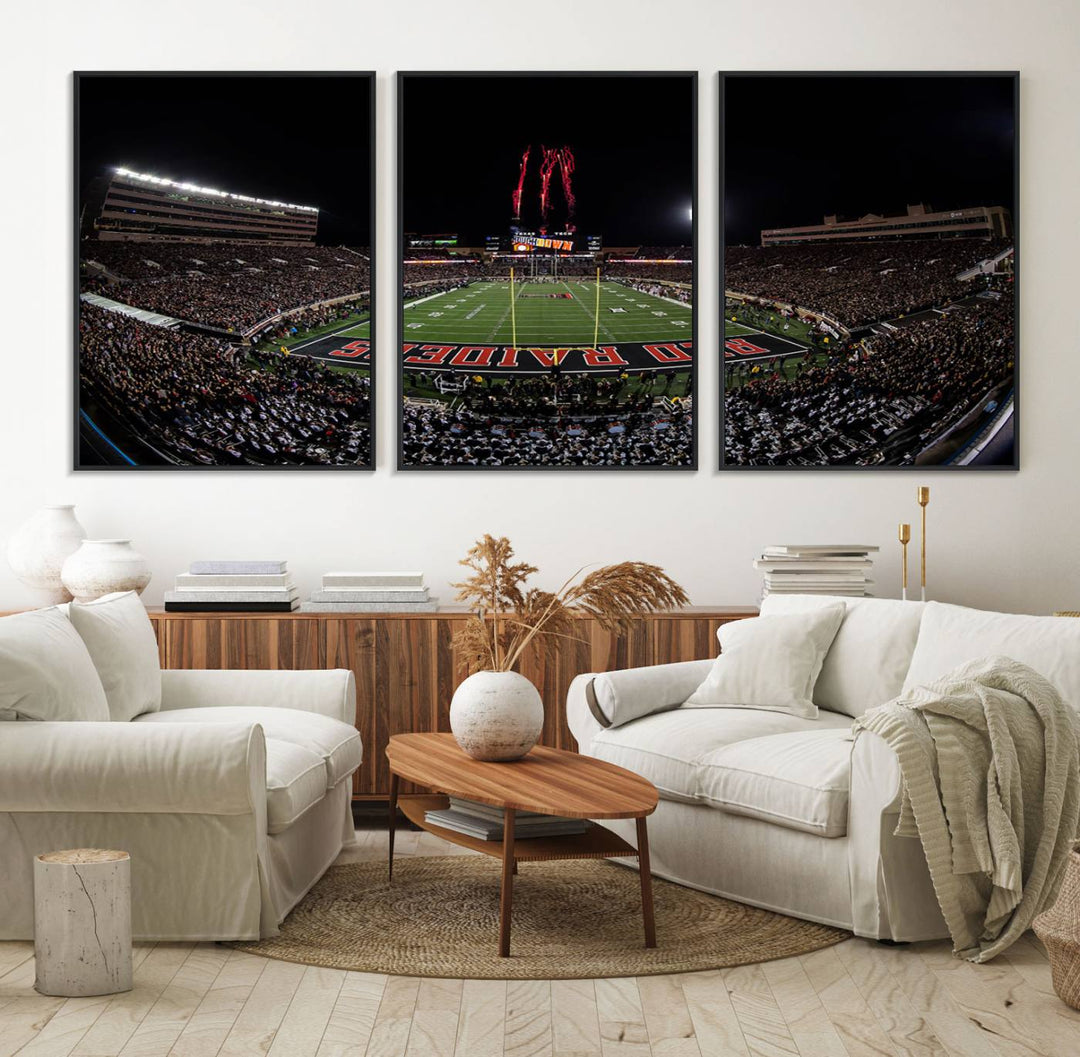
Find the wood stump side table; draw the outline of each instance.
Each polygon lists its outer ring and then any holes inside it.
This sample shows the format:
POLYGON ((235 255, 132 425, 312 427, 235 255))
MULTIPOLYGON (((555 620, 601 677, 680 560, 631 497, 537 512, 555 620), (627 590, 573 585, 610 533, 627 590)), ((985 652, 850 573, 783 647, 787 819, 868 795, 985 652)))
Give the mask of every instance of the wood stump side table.
POLYGON ((45 995, 79 997, 110 994, 132 990, 132 943, 130 901, 130 858, 127 852, 96 849, 74 849, 41 854, 34 858, 34 938, 36 975, 35 989, 45 995))
POLYGON ((392 881, 394 840, 399 777, 436 791, 504 809, 503 841, 484 841, 426 822, 426 811, 447 807, 447 795, 403 797, 399 803, 405 816, 417 826, 450 842, 501 859, 499 956, 509 957, 513 880, 519 862, 561 859, 622 857, 638 857, 646 948, 656 947, 655 924, 646 817, 655 810, 659 793, 645 778, 609 763, 574 753, 538 745, 519 761, 482 763, 466 755, 449 733, 416 733, 391 736, 386 752, 391 772, 389 811, 389 874, 392 881), (514 819, 518 810, 575 818, 635 818, 638 848, 596 823, 580 835, 515 840, 514 819))

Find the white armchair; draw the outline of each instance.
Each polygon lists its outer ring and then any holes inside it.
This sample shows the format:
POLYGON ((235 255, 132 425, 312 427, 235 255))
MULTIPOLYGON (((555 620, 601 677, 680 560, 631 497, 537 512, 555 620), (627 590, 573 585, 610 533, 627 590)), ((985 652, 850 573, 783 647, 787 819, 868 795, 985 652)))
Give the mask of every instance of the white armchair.
POLYGON ((128 721, 0 722, 0 939, 30 939, 33 935, 33 857, 51 849, 92 846, 125 850, 131 855, 133 936, 143 940, 203 940, 248 939, 275 934, 280 921, 318 879, 354 834, 351 815, 351 775, 361 763, 362 747, 354 726, 355 686, 351 671, 161 671, 160 710, 145 712, 128 721))

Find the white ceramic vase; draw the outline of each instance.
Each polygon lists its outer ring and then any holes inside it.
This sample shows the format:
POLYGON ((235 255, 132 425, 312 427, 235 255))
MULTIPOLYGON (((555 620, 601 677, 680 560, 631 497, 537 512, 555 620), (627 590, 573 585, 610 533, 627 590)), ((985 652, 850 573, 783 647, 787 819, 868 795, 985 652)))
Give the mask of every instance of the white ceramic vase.
POLYGON ((475 759, 486 761, 508 761, 522 758, 535 745, 543 728, 544 712, 542 700, 536 687, 525 677, 513 671, 481 671, 469 676, 459 685, 452 698, 449 717, 451 729, 462 750, 475 759))
POLYGON ((82 546, 64 562, 61 575, 64 585, 77 602, 88 602, 107 594, 133 590, 141 594, 151 579, 150 567, 145 558, 132 547, 129 539, 88 540, 82 541, 82 546))
POLYGON ((85 530, 74 516, 74 505, 52 505, 42 507, 10 537, 7 549, 7 561, 18 579, 38 595, 43 604, 51 605, 70 601, 72 596, 62 583, 61 572, 65 560, 79 549, 86 534, 85 530))

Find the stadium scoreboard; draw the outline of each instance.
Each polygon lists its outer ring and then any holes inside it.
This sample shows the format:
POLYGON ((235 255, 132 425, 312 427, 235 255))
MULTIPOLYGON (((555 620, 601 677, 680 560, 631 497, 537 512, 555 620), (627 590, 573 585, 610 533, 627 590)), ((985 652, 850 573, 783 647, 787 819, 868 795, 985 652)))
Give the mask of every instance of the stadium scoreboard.
POLYGON ((603 241, 601 235, 589 235, 587 238, 587 248, 590 253, 598 253, 602 251, 603 247, 603 241))

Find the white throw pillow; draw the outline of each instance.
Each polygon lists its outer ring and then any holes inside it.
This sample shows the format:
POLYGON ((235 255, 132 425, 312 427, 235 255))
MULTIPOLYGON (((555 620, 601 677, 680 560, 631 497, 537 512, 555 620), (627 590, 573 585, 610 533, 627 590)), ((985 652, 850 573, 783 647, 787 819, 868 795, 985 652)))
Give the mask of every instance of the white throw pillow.
POLYGON ((899 695, 911 662, 925 605, 921 602, 874 598, 844 598, 837 596, 769 594, 761 604, 761 616, 811 611, 842 602, 846 615, 824 661, 813 695, 817 707, 855 717, 899 695))
POLYGON ((722 651, 713 664, 711 672, 682 707, 739 707, 785 712, 805 718, 816 718, 819 712, 813 701, 813 690, 827 652, 846 613, 842 603, 809 612, 761 617, 729 622, 719 628, 717 634, 722 651))
POLYGON ((110 718, 108 704, 102 684, 86 647, 68 619, 55 607, 0 618, 0 718, 52 721, 65 720, 106 721, 110 718))
POLYGON ((69 607, 69 619, 86 646, 105 691, 112 720, 126 722, 143 713, 159 711, 161 701, 161 681, 158 644, 146 610, 134 591, 109 595, 89 603, 72 602, 69 607))

